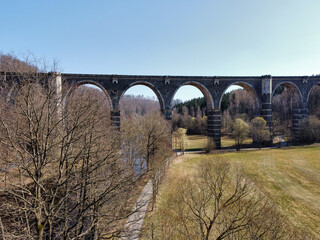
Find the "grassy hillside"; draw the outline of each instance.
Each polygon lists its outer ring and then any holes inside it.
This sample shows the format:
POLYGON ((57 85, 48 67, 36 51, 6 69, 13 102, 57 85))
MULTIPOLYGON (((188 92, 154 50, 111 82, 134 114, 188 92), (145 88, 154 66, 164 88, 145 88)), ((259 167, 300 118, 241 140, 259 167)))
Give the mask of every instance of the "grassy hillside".
MULTIPOLYGON (((254 151, 244 151, 219 154, 219 157, 231 160, 232 164, 241 167, 246 175, 252 180, 261 191, 271 199, 286 218, 295 227, 304 229, 313 233, 320 238, 320 146, 308 146, 301 147, 254 151)), ((210 158, 213 162, 218 155, 192 154, 178 157, 171 166, 168 173, 168 177, 161 187, 157 203, 157 207, 163 205, 166 197, 170 191, 170 183, 174 181, 178 176, 185 175, 192 176, 199 163, 203 160, 210 158)), ((148 228, 153 219, 157 219, 157 211, 153 211, 146 220, 145 225, 148 228)))

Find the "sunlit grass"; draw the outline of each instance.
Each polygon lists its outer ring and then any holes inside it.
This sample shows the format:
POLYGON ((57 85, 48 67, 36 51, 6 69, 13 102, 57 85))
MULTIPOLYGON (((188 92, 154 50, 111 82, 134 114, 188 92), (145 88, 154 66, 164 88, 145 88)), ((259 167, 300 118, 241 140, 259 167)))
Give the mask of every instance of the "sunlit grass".
MULTIPOLYGON (((216 155, 198 154, 181 156, 176 159, 170 167, 167 178, 162 185, 159 194, 156 207, 161 205, 171 190, 170 184, 176 180, 179 176, 184 175, 192 177, 199 163, 205 159, 212 159, 213 162, 218 156, 222 158, 230 160, 233 165, 242 168, 244 172, 256 185, 259 189, 275 203, 278 208, 291 224, 296 227, 305 229, 312 232, 320 238, 320 146, 311 146, 249 151, 231 152, 216 155)), ((154 216, 158 213, 155 211, 146 218, 146 227, 152 221, 160 216, 154 216)))
POLYGON ((207 136, 199 135, 188 135, 187 138, 187 150, 204 149, 207 144, 207 136))
MULTIPOLYGON (((187 138, 187 145, 186 149, 189 150, 199 150, 205 148, 207 144, 207 136, 199 135, 188 135, 187 138)), ((230 147, 235 145, 235 141, 234 138, 227 136, 222 136, 221 139, 221 146, 224 147, 230 147)), ((247 138, 249 139, 245 140, 244 144, 250 144, 252 143, 252 139, 251 138, 247 138)))
MULTIPOLYGON (((228 147, 235 146, 235 139, 229 136, 222 136, 221 139, 221 146, 224 147, 228 147)), ((250 138, 249 138, 245 140, 243 144, 250 144, 252 143, 252 139, 250 138)))

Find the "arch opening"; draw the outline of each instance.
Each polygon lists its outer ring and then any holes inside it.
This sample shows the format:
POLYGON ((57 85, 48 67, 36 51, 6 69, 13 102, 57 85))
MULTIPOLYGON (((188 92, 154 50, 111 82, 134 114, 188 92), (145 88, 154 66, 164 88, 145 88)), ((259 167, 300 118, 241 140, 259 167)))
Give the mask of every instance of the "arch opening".
POLYGON ((108 94, 103 88, 96 84, 89 82, 82 82, 73 86, 68 92, 65 97, 63 105, 64 105, 64 112, 68 114, 68 118, 73 117, 72 115, 81 115, 80 118, 84 121, 90 121, 90 119, 93 119, 93 116, 97 117, 95 124, 103 129, 111 126, 110 117, 110 112, 112 108, 111 102, 108 94))
POLYGON ((191 100, 191 99, 204 97, 204 98, 206 102, 206 110, 210 110, 214 109, 213 99, 208 89, 203 85, 199 83, 195 82, 186 82, 175 91, 171 100, 171 107, 172 109, 177 102, 173 100, 181 99, 181 102, 191 100))
POLYGON ((128 87, 122 94, 120 98, 120 105, 121 117, 122 119, 135 117, 139 116, 143 116, 149 113, 160 112, 163 108, 163 103, 161 95, 156 90, 153 86, 141 83, 135 83, 128 87))
POLYGON ((309 93, 308 94, 308 100, 307 98, 308 103, 309 115, 314 116, 316 116, 319 120, 320 118, 320 81, 319 83, 312 87, 309 93))
POLYGON ((224 91, 220 99, 219 104, 219 108, 222 110, 226 109, 228 105, 226 105, 226 101, 228 96, 231 92, 239 94, 242 94, 238 96, 242 98, 241 101, 246 101, 242 99, 245 97, 249 97, 248 101, 246 102, 252 107, 251 111, 253 109, 258 110, 261 106, 261 101, 253 87, 247 83, 240 82, 236 82, 229 85, 228 86, 224 91))
MULTIPOLYGON (((221 110, 221 132, 222 138, 221 142, 223 147, 228 147, 234 145, 234 141, 232 133, 232 126, 235 119, 239 118, 248 123, 253 119, 258 116, 260 116, 261 101, 256 92, 252 86, 246 83, 236 82, 229 85, 225 90, 220 99, 219 103, 219 107, 221 110)), ((253 139, 248 138, 245 142, 247 144, 251 144, 253 139)))
POLYGON ((95 97, 100 98, 101 102, 104 106, 106 103, 110 112, 113 108, 112 103, 110 96, 104 87, 95 81, 85 80, 86 81, 81 81, 74 84, 70 87, 65 95, 63 102, 64 107, 68 104, 69 98, 73 95, 82 98, 83 101, 87 97, 88 99, 91 95, 92 100, 95 97))
POLYGON ((170 128, 161 111, 163 108, 163 102, 161 96, 153 86, 145 83, 135 83, 122 92, 119 105, 120 105, 121 133, 122 138, 121 145, 122 160, 134 171, 138 174, 143 174, 150 169, 153 161, 163 161, 166 156, 166 153, 170 153, 171 148, 170 141, 171 137, 170 132, 170 128))
POLYGON ((307 126, 304 128, 303 133, 303 141, 307 143, 320 142, 320 81, 319 83, 312 87, 309 93, 308 94, 308 100, 307 98, 308 104, 308 108, 309 112, 307 126))
POLYGON ((297 129, 296 122, 295 124, 296 119, 295 112, 302 107, 302 95, 300 91, 296 85, 288 82, 284 82, 277 85, 274 89, 272 96, 272 116, 273 136, 277 139, 281 139, 281 141, 293 141, 295 133, 297 129))
MULTIPOLYGON (((175 92, 173 96, 171 101, 172 113, 172 127, 173 131, 177 131, 179 128, 186 129, 186 131, 188 142, 188 149, 204 148, 206 146, 207 142, 208 129, 207 126, 208 111, 211 111, 213 108, 213 101, 211 95, 207 89, 203 86, 201 84, 189 82, 178 88, 175 92)), ((179 141, 173 138, 173 148, 179 148, 177 142, 179 141)))

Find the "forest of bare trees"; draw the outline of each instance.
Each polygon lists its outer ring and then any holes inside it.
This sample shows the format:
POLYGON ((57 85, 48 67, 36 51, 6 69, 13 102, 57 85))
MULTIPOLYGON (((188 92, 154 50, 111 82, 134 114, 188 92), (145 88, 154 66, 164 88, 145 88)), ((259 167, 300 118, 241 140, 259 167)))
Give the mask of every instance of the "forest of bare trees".
MULTIPOLYGON (((106 233, 111 234, 118 232, 117 222, 128 215, 125 200, 127 195, 131 192, 134 185, 134 172, 122 162, 119 152, 119 139, 111 137, 113 130, 110 126, 108 116, 97 99, 81 91, 76 92, 71 96, 62 114, 60 114, 61 100, 57 96, 55 86, 43 79, 38 71, 30 71, 19 76, 17 84, 14 89, 14 98, 9 102, 2 98, 0 118, 1 135, 0 139, 1 155, 0 215, 1 223, 1 236, 5 239, 75 239, 87 237, 96 238, 106 233)), ((6 95, 12 87, 9 82, 2 82, 2 95, 6 95)))
POLYGON ((120 106, 121 108, 121 116, 124 117, 129 117, 135 115, 139 116, 143 116, 148 113, 155 112, 160 112, 160 105, 158 101, 151 98, 144 97, 143 95, 138 96, 132 95, 124 95, 123 100, 122 98, 120 106))
POLYGON ((165 169, 161 161, 155 161, 156 158, 163 159, 170 154, 170 144, 169 132, 162 116, 153 116, 151 112, 147 117, 151 121, 135 119, 134 133, 125 127, 129 123, 124 123, 123 138, 111 127, 108 102, 102 92, 88 87, 80 87, 75 90, 66 86, 62 96, 56 94, 56 86, 42 74, 46 69, 40 69, 38 64, 24 63, 12 56, 1 56, 0 71, 12 71, 17 73, 12 82, 9 76, 1 81, 0 129, 1 133, 0 138, 0 238, 5 239, 107 239, 120 235, 123 222, 132 212, 132 203, 130 199, 141 176, 147 174, 151 176, 156 187, 165 169), (128 158, 130 146, 139 153, 139 160, 128 158), (137 165, 141 167, 138 172, 137 165))

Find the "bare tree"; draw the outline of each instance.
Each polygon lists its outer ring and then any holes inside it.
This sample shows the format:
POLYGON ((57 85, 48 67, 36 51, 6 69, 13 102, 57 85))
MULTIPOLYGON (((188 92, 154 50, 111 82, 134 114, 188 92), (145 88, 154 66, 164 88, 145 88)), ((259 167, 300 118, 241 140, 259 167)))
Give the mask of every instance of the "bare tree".
POLYGON ((141 122, 142 118, 138 116, 133 116, 122 119, 121 127, 122 147, 121 145, 122 156, 123 160, 130 166, 141 174, 145 173, 146 169, 145 152, 143 137, 143 126, 141 122))
POLYGON ((26 59, 26 61, 19 60, 18 57, 13 54, 14 53, 8 54, 4 54, 0 52, 0 72, 38 72, 39 70, 36 64, 37 61, 35 57, 29 54, 28 59, 26 59))
POLYGON ((187 129, 183 128, 180 128, 175 131, 174 131, 172 136, 173 136, 174 147, 177 149, 180 149, 181 154, 184 154, 185 150, 187 146, 187 137, 186 135, 187 129))
POLYGON ((160 111, 160 105, 158 100, 151 98, 145 97, 142 95, 135 96, 133 95, 124 95, 123 99, 121 101, 121 107, 120 105, 121 111, 121 116, 124 117, 131 117, 135 115, 139 115, 142 116, 148 113, 159 111, 160 111))
MULTIPOLYGON (((111 137, 116 134, 110 126, 109 118, 98 99, 81 91, 77 94, 71 94, 63 113, 59 115, 61 98, 56 92, 55 86, 44 74, 35 72, 13 76, 16 81, 14 98, 12 102, 2 101, 0 112, 0 145, 3 151, 1 158, 2 170, 0 188, 0 202, 1 236, 5 239, 95 239, 107 236, 117 235, 120 231, 118 222, 129 214, 126 208, 126 201, 132 189, 135 178, 131 169, 121 160, 120 151, 120 145, 117 139, 111 137)), ((3 84, 3 89, 11 89, 9 78, 3 84)))
POLYGON ((170 127, 168 123, 161 114, 160 112, 151 112, 143 116, 137 116, 130 118, 126 119, 122 125, 123 149, 124 149, 123 154, 125 155, 125 159, 131 159, 131 164, 135 165, 134 161, 139 162, 142 172, 144 167, 146 171, 150 171, 153 167, 154 161, 159 161, 155 157, 158 151, 161 151, 164 147, 166 150, 171 149, 170 142, 171 135, 170 132, 170 127))
POLYGON ((187 176, 177 177, 173 184, 173 187, 166 197, 166 201, 157 210, 156 226, 150 230, 155 238, 164 239, 264 239, 304 239, 305 236, 291 228, 274 206, 240 171, 233 167, 225 160, 215 158, 213 159, 203 160, 192 176, 187 176))
POLYGON ((159 112, 151 112, 142 117, 127 118, 122 127, 122 138, 123 136, 122 144, 123 158, 133 167, 138 169, 140 175, 148 174, 151 178, 153 187, 152 204, 152 209, 155 203, 159 185, 163 178, 168 165, 168 160, 173 154, 171 144, 171 136, 169 123, 165 120, 163 115, 159 112))

